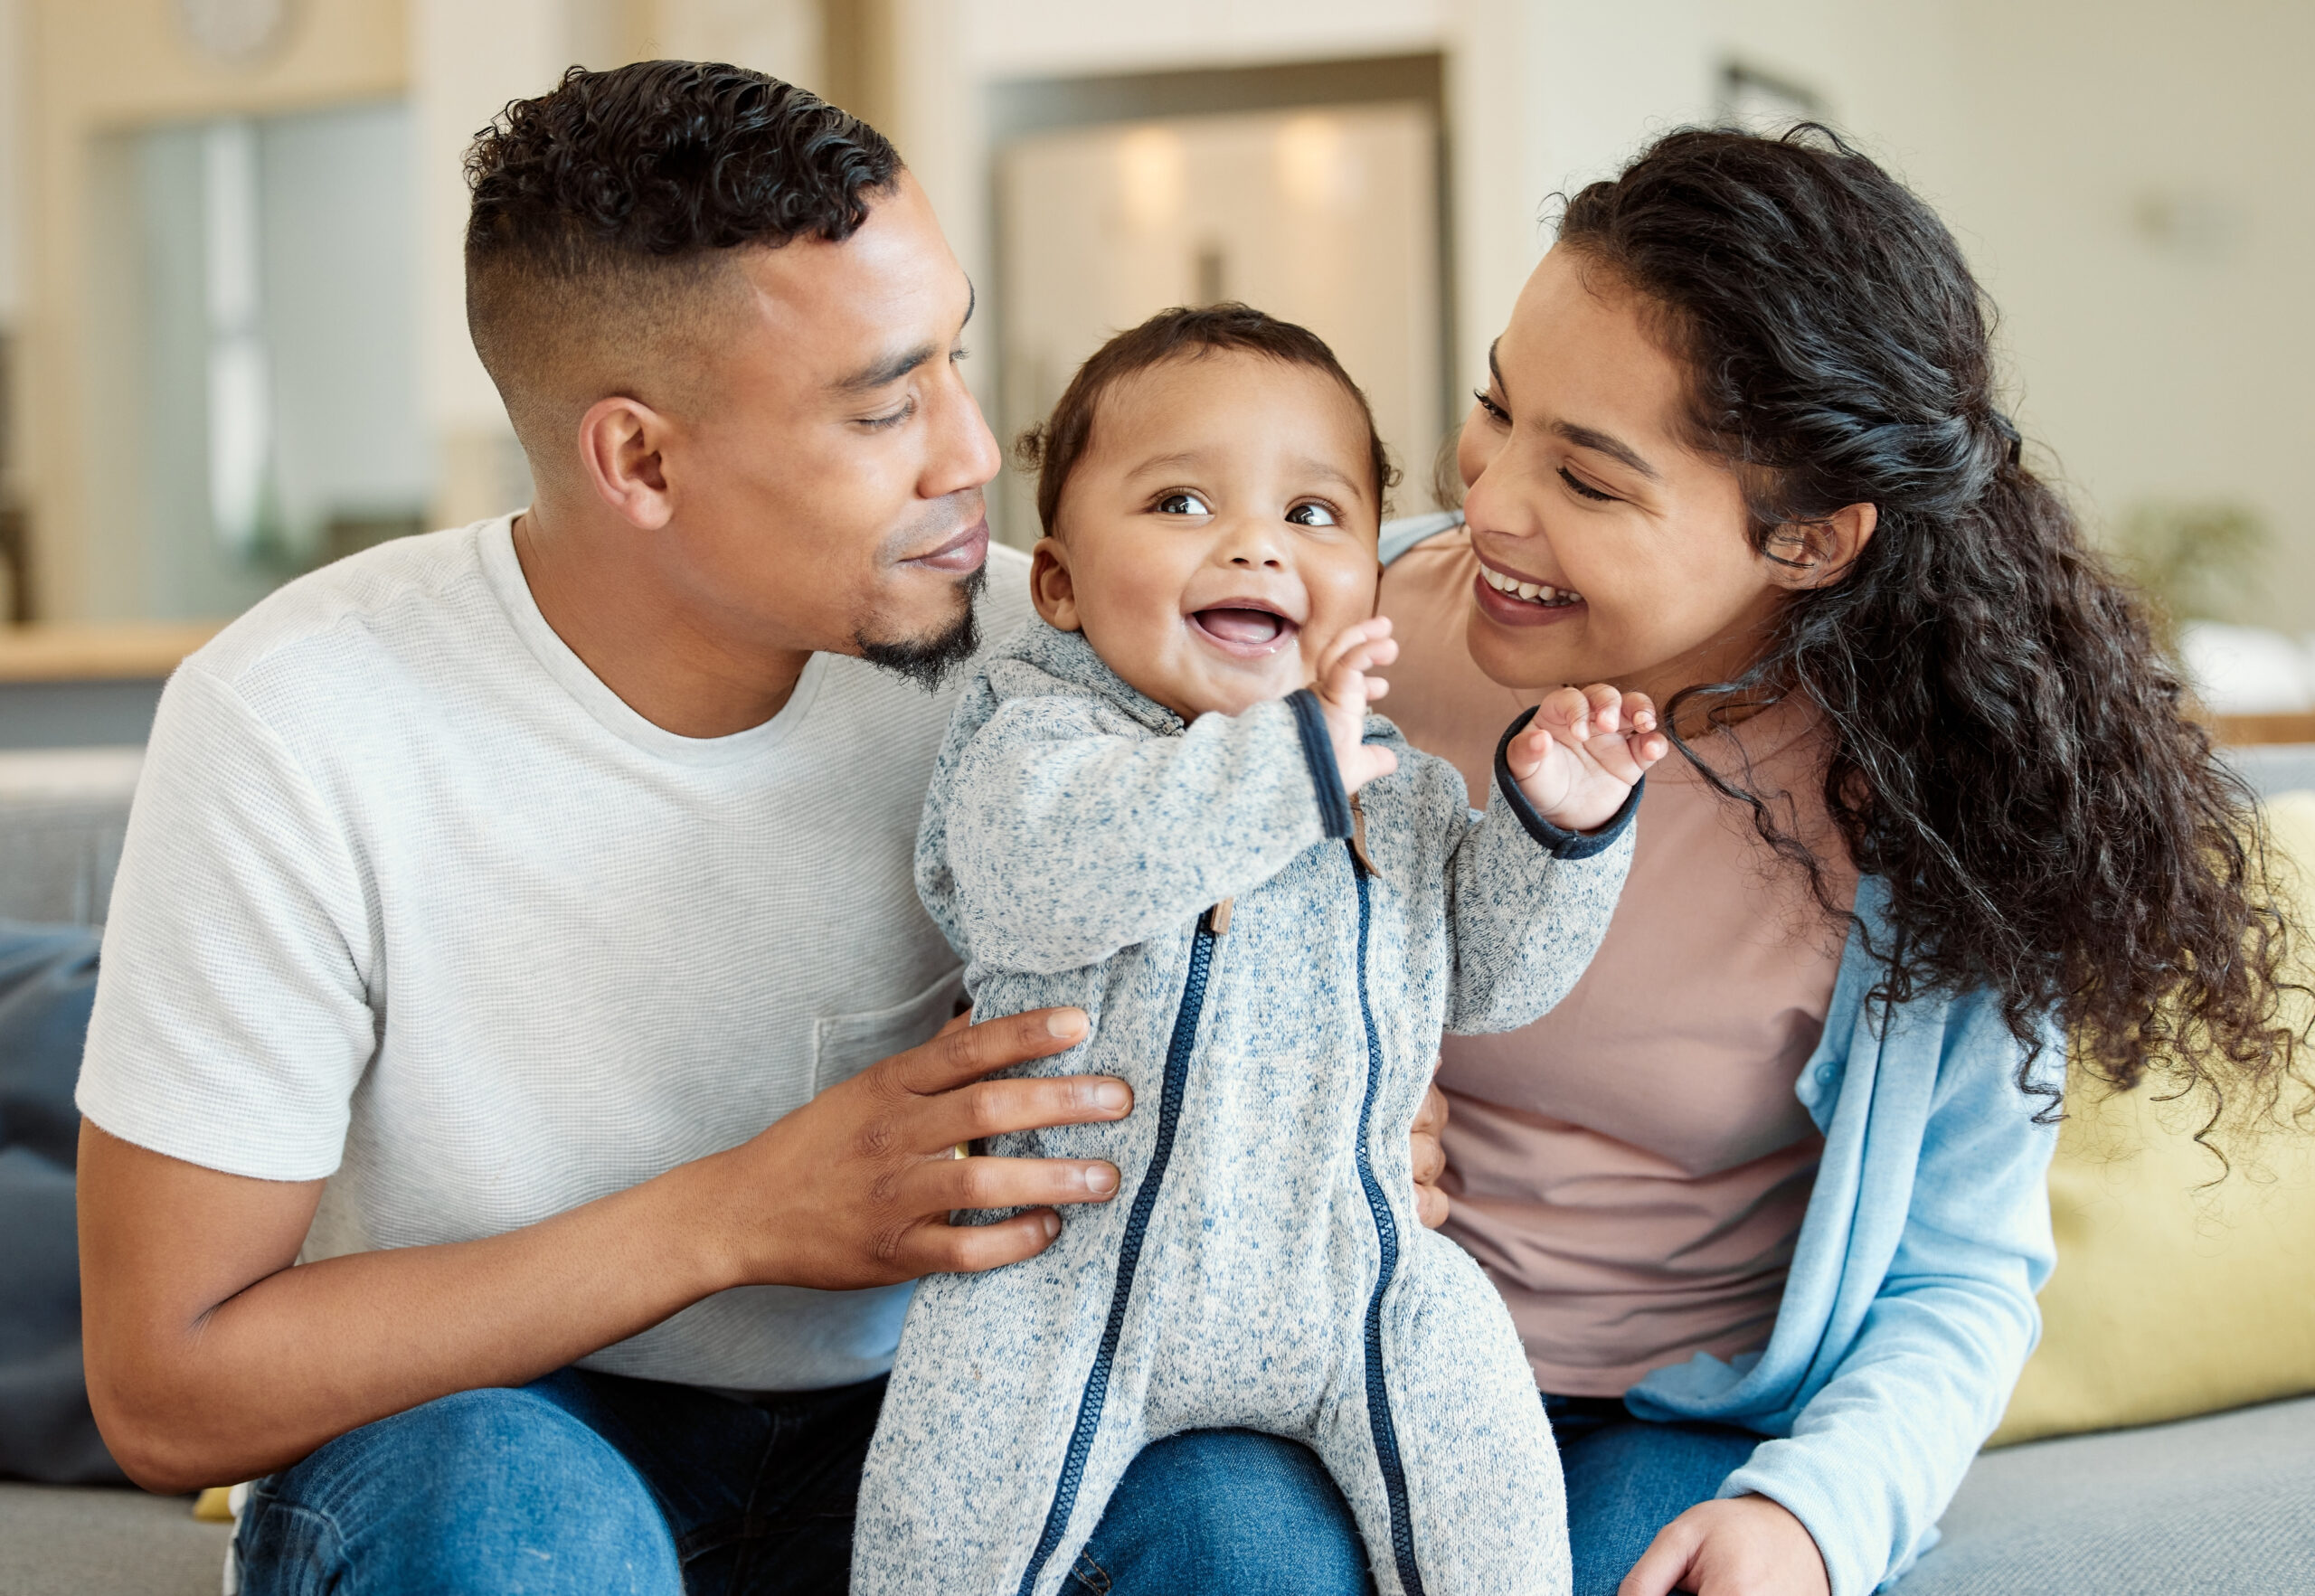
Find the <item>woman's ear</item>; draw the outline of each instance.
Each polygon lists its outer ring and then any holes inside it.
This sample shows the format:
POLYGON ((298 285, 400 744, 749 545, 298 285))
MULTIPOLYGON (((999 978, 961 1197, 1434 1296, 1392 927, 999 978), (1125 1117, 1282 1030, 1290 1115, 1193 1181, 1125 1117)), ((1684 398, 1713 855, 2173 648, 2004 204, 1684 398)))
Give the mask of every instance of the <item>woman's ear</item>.
POLYGON ((1788 590, 1803 590, 1827 587, 1844 576, 1869 542, 1877 525, 1877 506, 1868 502, 1847 505, 1821 522, 1789 524, 1772 532, 1767 545, 1773 581, 1788 590))
POLYGON ((1051 535, 1041 539, 1032 551, 1031 589, 1033 602, 1039 615, 1049 624, 1062 631, 1082 630, 1065 545, 1051 535))
POLYGON ((582 470, 598 496, 634 526, 647 533, 661 530, 673 516, 673 499, 662 454, 670 429, 668 421, 651 408, 630 397, 614 396, 599 401, 585 412, 579 423, 579 442, 582 470))

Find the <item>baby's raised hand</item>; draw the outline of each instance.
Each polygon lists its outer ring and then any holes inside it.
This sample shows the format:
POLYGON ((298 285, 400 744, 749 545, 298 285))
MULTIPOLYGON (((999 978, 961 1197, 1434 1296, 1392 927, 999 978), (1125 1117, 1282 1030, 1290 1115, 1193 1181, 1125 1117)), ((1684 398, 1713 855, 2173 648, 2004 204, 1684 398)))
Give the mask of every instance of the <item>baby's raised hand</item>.
POLYGON ((1388 619, 1377 617, 1345 629, 1324 648, 1317 664, 1315 690, 1322 705, 1345 790, 1354 794, 1369 781, 1396 770, 1396 755, 1386 748, 1364 744, 1362 738, 1367 705, 1385 694, 1388 683, 1365 673, 1394 661, 1398 652, 1388 619))
POLYGON ((1648 695, 1595 685, 1557 689, 1543 700, 1532 720, 1511 742, 1506 753, 1510 773, 1526 797, 1544 818, 1572 832, 1592 831, 1613 817, 1642 775, 1670 751, 1668 739, 1658 731, 1655 708, 1648 695))

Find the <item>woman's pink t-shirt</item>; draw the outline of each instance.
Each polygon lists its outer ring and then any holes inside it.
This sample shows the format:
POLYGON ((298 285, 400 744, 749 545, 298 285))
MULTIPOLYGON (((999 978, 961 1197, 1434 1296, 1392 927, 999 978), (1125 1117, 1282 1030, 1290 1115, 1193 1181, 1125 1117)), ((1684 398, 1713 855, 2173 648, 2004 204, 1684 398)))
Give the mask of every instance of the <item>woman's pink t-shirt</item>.
MULTIPOLYGON (((1630 875, 1600 951, 1568 997, 1537 1023, 1508 1034, 1445 1038, 1439 1081, 1450 1100, 1448 1231, 1479 1260, 1507 1300, 1541 1389, 1569 1395, 1617 1396, 1649 1372, 1703 1351, 1725 1358, 1766 1344, 1822 1143, 1792 1089, 1823 1028, 1846 929, 1816 905, 1799 870, 1778 863, 1753 833, 1748 815, 1715 794, 1677 752, 1648 779, 1630 875)), ((1477 562, 1460 530, 1411 550, 1386 571, 1381 603, 1403 647, 1384 707, 1414 744, 1455 762, 1483 803, 1497 741, 1513 716, 1541 695, 1495 685, 1469 660, 1464 637, 1477 562)), ((1753 789, 1790 795, 1783 807, 1821 858, 1844 859, 1823 818, 1819 755, 1809 721, 1781 708, 1754 718, 1734 735, 1753 761, 1753 789)), ((1856 884, 1845 864, 1829 883, 1845 907, 1856 884)), ((1724 734, 1715 766, 1736 757, 1724 734)))

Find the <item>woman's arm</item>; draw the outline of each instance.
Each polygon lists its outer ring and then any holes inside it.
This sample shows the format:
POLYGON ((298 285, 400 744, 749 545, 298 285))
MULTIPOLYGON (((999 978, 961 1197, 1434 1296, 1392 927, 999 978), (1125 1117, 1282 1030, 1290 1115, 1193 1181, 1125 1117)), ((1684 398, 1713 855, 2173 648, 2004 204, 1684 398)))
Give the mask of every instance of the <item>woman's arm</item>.
MULTIPOLYGON (((1904 1231, 1889 1268, 1832 1375, 1795 1416, 1789 1437, 1766 1440, 1723 1486, 1720 1501, 1701 1506, 1666 1528, 1625 1587, 1623 1596, 1658 1596, 1676 1586, 1712 1596, 1810 1588, 1806 1582, 1747 1583, 1735 1571, 1756 1566, 1770 1544, 1785 1545, 1779 1580, 1806 1577, 1775 1519, 1747 1500, 1765 1497, 1809 1529, 1834 1596, 1865 1596, 1919 1552, 2002 1412, 2040 1330, 2035 1296, 2054 1263, 2046 1180, 2056 1128, 2034 1122, 2037 1103, 2014 1084, 2019 1051, 1989 1000, 1975 994, 1950 1006, 1935 1092, 1913 1178, 1904 1231)), ((2042 1061, 2055 1075, 2063 1057, 2054 1043, 2042 1061)))

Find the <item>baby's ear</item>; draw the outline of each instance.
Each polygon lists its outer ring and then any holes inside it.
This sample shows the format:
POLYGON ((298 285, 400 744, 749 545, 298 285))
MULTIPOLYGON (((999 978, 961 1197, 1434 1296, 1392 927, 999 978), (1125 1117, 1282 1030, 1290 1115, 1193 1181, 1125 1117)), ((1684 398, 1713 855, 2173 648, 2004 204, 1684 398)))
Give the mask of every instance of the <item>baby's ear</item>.
POLYGON ((1082 629, 1065 546, 1056 539, 1049 536, 1041 539, 1032 552, 1031 591, 1034 604, 1040 617, 1058 630, 1077 631, 1082 629))

